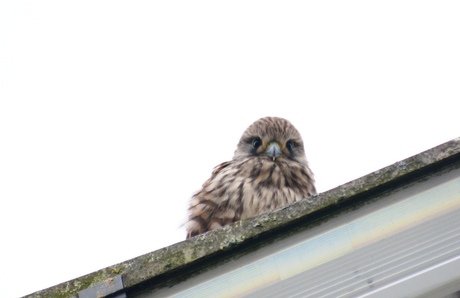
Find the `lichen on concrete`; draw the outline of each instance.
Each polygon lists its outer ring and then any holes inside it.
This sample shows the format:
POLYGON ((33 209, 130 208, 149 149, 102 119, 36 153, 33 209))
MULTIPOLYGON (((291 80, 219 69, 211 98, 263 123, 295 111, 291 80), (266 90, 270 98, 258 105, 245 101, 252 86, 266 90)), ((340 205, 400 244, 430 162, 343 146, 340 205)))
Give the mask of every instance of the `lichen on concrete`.
MULTIPOLYGON (((243 220, 233 224, 192 238, 104 269, 32 294, 25 297, 71 297, 81 290, 118 275, 122 276, 125 288, 133 288, 146 281, 153 281, 169 274, 181 271, 184 276, 188 270, 196 270, 196 264, 204 262, 212 257, 217 258, 225 258, 232 250, 242 247, 248 243, 256 241, 263 235, 270 235, 276 230, 302 220, 307 220, 311 214, 317 212, 355 200, 360 196, 364 196, 370 192, 387 188, 391 185, 408 178, 443 163, 460 161, 460 137, 448 142, 355 180, 315 196, 303 200, 275 211, 270 212, 251 219, 243 220)), ((156 286, 161 287, 161 283, 156 286)))
POLYGON ((36 292, 24 297, 37 298, 47 297, 52 298, 62 298, 71 297, 80 291, 89 287, 97 284, 103 281, 113 277, 124 271, 125 267, 123 264, 119 264, 112 266, 75 279, 60 284, 53 287, 36 292))

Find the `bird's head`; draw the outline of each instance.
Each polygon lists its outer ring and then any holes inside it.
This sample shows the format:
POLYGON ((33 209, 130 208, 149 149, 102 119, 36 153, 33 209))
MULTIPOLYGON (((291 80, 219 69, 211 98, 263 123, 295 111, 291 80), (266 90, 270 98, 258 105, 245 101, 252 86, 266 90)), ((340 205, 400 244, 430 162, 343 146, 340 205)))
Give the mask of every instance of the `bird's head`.
POLYGON ((303 142, 299 132, 288 120, 276 117, 266 117, 258 120, 248 127, 241 138, 235 152, 234 159, 238 159, 248 157, 255 157, 269 159, 273 161, 292 160, 306 164, 306 160, 303 142))

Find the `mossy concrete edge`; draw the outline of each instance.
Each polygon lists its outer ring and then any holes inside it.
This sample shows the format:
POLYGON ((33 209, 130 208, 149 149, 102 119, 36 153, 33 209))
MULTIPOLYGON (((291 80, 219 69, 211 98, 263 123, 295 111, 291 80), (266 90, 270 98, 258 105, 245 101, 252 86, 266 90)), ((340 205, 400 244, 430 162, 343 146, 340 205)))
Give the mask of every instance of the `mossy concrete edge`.
POLYGON ((82 290, 118 275, 122 276, 125 288, 129 288, 181 269, 191 268, 195 264, 211 256, 215 256, 243 245, 272 230, 289 224, 303 218, 316 211, 350 200, 371 190, 385 185, 391 182, 417 173, 424 169, 453 158, 460 159, 460 138, 456 138, 426 151, 376 171, 313 197, 308 198, 278 210, 264 214, 254 218, 237 222, 233 224, 192 238, 103 269, 89 274, 25 296, 30 298, 47 297, 71 297, 82 290))

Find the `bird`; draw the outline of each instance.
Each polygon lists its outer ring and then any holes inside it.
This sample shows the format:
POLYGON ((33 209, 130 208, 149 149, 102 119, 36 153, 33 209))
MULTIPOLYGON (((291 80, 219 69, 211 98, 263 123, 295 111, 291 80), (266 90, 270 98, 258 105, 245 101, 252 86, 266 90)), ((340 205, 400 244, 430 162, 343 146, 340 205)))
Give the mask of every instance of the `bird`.
POLYGON ((212 172, 211 176, 190 199, 188 211, 189 215, 186 225, 187 239, 192 237, 221 227, 237 221, 249 218, 271 211, 316 194, 314 175, 308 164, 302 138, 297 129, 287 119, 276 117, 263 117, 253 123, 245 130, 238 143, 232 159, 216 166, 212 172))

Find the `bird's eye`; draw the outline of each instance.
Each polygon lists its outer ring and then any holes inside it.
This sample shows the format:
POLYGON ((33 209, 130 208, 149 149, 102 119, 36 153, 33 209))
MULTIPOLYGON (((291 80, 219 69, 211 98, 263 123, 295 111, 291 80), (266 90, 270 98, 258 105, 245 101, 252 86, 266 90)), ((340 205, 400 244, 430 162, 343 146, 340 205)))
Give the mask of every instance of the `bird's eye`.
POLYGON ((286 147, 290 152, 295 146, 295 145, 294 141, 290 140, 286 143, 286 147))
POLYGON ((260 139, 259 138, 255 138, 253 139, 252 139, 251 143, 254 149, 256 149, 260 147, 262 143, 260 139))

